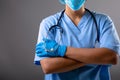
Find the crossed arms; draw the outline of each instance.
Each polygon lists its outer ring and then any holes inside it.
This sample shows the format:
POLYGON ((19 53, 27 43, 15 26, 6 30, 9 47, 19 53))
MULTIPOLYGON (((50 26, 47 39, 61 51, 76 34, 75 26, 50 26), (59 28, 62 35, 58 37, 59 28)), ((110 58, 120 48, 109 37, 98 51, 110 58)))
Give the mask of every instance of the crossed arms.
POLYGON ((46 74, 53 73, 57 73, 70 71, 84 66, 87 64, 94 64, 103 65, 107 65, 111 64, 113 65, 117 64, 118 60, 118 56, 116 52, 112 50, 105 48, 79 48, 67 47, 67 48, 66 52, 65 57, 57 57, 47 58, 40 61, 43 71, 46 74))

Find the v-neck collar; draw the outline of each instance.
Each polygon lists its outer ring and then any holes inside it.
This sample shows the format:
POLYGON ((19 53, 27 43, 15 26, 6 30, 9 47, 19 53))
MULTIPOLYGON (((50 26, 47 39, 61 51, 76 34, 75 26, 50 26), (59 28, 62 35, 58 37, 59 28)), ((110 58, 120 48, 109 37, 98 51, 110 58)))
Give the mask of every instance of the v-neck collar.
POLYGON ((75 28, 80 29, 84 24, 89 15, 89 14, 86 10, 85 13, 82 17, 77 26, 73 23, 71 19, 68 17, 66 13, 64 13, 64 15, 66 22, 72 25, 73 26, 69 26, 71 27, 75 29, 75 28))

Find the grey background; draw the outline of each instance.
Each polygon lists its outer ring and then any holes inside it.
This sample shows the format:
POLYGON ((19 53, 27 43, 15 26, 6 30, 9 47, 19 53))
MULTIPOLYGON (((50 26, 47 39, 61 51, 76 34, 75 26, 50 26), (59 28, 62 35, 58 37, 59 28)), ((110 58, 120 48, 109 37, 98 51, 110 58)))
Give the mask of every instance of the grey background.
MULTIPOLYGON (((35 50, 34 50, 37 39, 38 34, 39 24, 40 23, 42 19, 63 9, 64 9, 64 6, 59 3, 58 0, 0 0, 0 80, 42 80, 44 79, 44 75, 42 71, 40 66, 36 66, 33 64, 34 54, 35 50)), ((114 22, 117 29, 119 35, 120 35, 120 31, 119 33, 120 27, 120 15, 119 17, 120 11, 119 7, 120 0, 88 0, 86 4, 86 7, 89 9, 108 14, 112 19, 114 22)), ((112 80, 120 80, 120 72, 119 67, 120 69, 120 61, 119 64, 115 66, 114 65, 111 69, 112 80)))

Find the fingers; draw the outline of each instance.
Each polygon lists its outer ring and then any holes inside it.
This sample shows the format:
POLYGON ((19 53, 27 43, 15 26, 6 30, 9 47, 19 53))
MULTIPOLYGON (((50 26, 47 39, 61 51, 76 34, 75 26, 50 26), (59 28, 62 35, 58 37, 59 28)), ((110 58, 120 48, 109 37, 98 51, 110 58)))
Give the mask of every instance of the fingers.
POLYGON ((44 37, 43 41, 45 42, 40 42, 40 43, 36 45, 36 55, 40 57, 52 57, 57 56, 56 53, 56 51, 59 45, 57 44, 55 40, 45 39, 44 37), (53 49, 53 51, 51 51, 47 52, 46 49, 49 50, 53 49))
POLYGON ((43 40, 46 44, 48 43, 52 44, 57 42, 54 40, 43 38, 43 40))
POLYGON ((44 44, 45 43, 41 42, 40 43, 36 45, 36 47, 39 46, 43 46, 44 44))
POLYGON ((43 41, 46 43, 50 42, 52 40, 45 38, 43 38, 43 41))
POLYGON ((40 43, 36 45, 36 53, 42 53, 42 52, 44 49, 44 44, 42 43, 40 43))

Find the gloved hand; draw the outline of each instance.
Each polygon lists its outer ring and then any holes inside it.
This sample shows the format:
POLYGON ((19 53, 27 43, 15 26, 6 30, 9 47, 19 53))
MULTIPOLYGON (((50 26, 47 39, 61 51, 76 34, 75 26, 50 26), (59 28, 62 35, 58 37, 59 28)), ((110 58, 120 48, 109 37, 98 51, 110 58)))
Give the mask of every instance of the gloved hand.
POLYGON ((45 42, 41 42, 37 45, 36 46, 36 52, 37 56, 42 57, 58 57, 59 56, 64 57, 66 52, 67 47, 63 45, 59 45, 56 41, 47 39, 42 40, 45 42))

